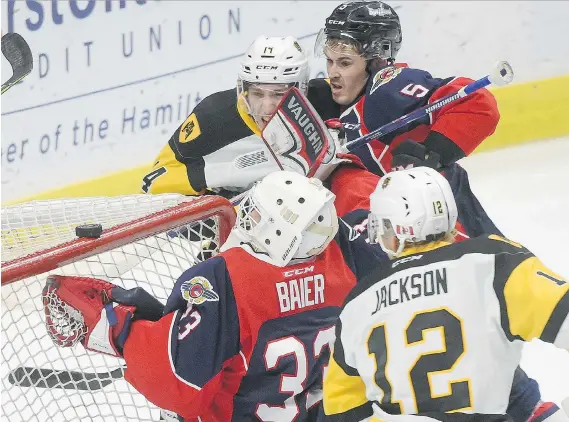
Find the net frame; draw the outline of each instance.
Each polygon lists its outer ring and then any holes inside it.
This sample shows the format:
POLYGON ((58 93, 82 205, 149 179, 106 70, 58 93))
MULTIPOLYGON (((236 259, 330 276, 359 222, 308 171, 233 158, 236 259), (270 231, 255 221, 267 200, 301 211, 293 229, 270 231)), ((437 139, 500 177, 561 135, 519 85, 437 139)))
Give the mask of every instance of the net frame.
MULTIPOLYGON (((86 270, 87 274, 73 274, 112 279, 113 275, 90 275, 91 261, 126 248, 137 253, 143 250, 139 257, 154 265, 154 254, 168 250, 168 253, 189 253, 197 261, 194 242, 186 241, 192 247, 176 245, 170 237, 182 244, 178 229, 190 230, 198 225, 200 230, 193 233, 201 241, 214 242, 215 249, 210 256, 214 255, 227 237, 235 221, 235 210, 228 200, 219 196, 187 197, 180 195, 129 195, 118 199, 105 197, 70 199, 69 202, 87 204, 124 199, 132 207, 147 201, 162 201, 168 205, 163 209, 146 208, 141 212, 147 214, 133 219, 129 215, 107 228, 102 220, 104 230, 99 238, 75 238, 73 227, 68 227, 48 242, 49 247, 31 252, 23 245, 21 254, 15 253, 4 246, 18 246, 22 232, 16 233, 16 239, 9 238, 10 230, 6 233, 4 224, 19 218, 17 214, 25 215, 27 208, 37 209, 51 201, 37 201, 2 209, 2 237, 3 255, 12 258, 2 263, 2 408, 0 415, 5 414, 11 421, 78 420, 103 421, 111 420, 122 421, 132 420, 149 421, 159 420, 159 409, 149 403, 124 380, 124 360, 88 352, 78 345, 73 348, 58 349, 54 360, 64 361, 64 367, 51 364, 49 357, 38 353, 40 364, 33 368, 23 366, 7 367, 5 356, 13 356, 25 351, 22 362, 29 362, 29 348, 46 345, 44 316, 41 312, 41 295, 34 289, 33 306, 22 311, 34 329, 24 329, 20 334, 18 323, 5 303, 5 293, 23 302, 28 299, 30 290, 19 288, 32 281, 35 287, 51 273, 65 273, 66 269, 77 264, 86 270), (214 238, 202 237, 201 230, 212 227, 214 238), (81 352, 69 356, 69 350, 81 352), (204 223, 215 219, 215 225, 204 223), (17 338, 14 344, 5 341, 17 338), (33 400, 27 393, 34 391, 33 400), (14 378, 19 380, 14 386, 14 378), (62 242, 57 239, 69 239, 62 242)), ((159 282, 172 284, 159 289, 157 296, 163 301, 176 278, 169 272, 159 282)), ((82 223, 98 223, 91 216, 100 214, 103 221, 108 213, 104 208, 99 212, 88 211, 85 216, 80 216, 82 223)), ((39 221, 20 218, 20 224, 43 225, 46 219, 40 216, 39 221)), ((130 268, 126 270, 131 272, 134 279, 141 270, 130 268)), ((49 233, 35 233, 41 243, 42 236, 48 237, 49 233)))
POLYGON ((2 262, 1 277, 3 285, 15 282, 34 275, 41 274, 68 264, 73 261, 78 261, 137 240, 198 220, 203 220, 216 216, 222 219, 220 232, 221 244, 227 238, 235 220, 235 215, 232 204, 225 198, 218 196, 206 196, 197 200, 187 201, 163 211, 158 211, 149 215, 106 229, 99 238, 79 238, 18 258, 6 262, 2 262))

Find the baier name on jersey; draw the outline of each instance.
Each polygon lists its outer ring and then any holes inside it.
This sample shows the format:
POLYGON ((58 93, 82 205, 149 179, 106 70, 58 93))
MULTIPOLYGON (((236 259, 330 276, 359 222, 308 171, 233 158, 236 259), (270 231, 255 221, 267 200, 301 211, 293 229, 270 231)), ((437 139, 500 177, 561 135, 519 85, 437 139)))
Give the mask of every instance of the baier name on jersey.
POLYGON ((325 280, 322 274, 308 275, 314 271, 314 266, 307 266, 309 267, 300 268, 283 272, 284 277, 296 277, 291 279, 279 282, 275 285, 281 313, 283 313, 318 305, 324 303, 324 292, 325 280))

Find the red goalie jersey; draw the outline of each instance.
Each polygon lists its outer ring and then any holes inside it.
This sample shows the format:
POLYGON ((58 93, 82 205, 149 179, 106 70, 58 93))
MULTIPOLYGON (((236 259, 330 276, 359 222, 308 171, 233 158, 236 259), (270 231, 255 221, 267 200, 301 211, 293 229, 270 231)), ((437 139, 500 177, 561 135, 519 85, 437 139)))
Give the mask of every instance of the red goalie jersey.
POLYGON ((134 321, 123 350, 127 366, 125 378, 152 402, 162 408, 174 411, 189 421, 242 421, 246 420, 287 421, 319 420, 321 416, 322 376, 330 354, 329 345, 334 339, 334 327, 342 302, 357 280, 367 274, 378 261, 388 259, 381 251, 370 246, 342 221, 334 242, 312 261, 277 268, 259 259, 245 246, 232 248, 186 271, 178 280, 167 303, 164 316, 158 322, 134 321))

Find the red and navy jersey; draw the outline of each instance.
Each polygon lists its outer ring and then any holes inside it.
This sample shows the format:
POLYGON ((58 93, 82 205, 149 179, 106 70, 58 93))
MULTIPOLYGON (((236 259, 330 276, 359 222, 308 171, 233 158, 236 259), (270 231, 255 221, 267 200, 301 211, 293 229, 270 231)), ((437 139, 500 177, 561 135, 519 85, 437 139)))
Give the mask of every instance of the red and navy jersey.
MULTIPOLYGON (((461 100, 456 101, 413 122, 401 129, 360 147, 354 151, 369 170, 381 176, 391 170, 392 151, 402 140, 409 139, 426 143, 428 149, 440 153, 443 164, 447 165, 469 154, 485 139, 494 132, 500 117, 495 99, 489 91, 481 89, 461 100)), ((426 71, 396 65, 382 69, 369 79, 364 95, 352 106, 345 110, 341 117, 348 141, 358 138, 406 114, 446 96, 452 94, 473 81, 465 77, 436 78, 426 71)))
POLYGON ((358 209, 370 210, 370 195, 375 189, 380 179, 378 175, 372 173, 365 168, 357 156, 350 155, 352 163, 339 165, 325 182, 327 187, 336 195, 334 203, 338 216, 342 217, 351 212, 358 209))
MULTIPOLYGON (((330 190, 336 195, 335 204, 338 215, 358 232, 366 236, 367 220, 370 208, 369 198, 380 180, 379 176, 366 170, 357 164, 344 164, 338 167, 327 181, 330 190)), ((461 241, 471 237, 476 237, 486 234, 502 234, 489 217, 471 189, 467 172, 459 165, 454 163, 444 169, 442 173, 448 181, 454 195, 458 210, 458 220, 456 225, 457 235, 456 240, 461 241)))
POLYGON ((380 248, 366 244, 365 240, 341 220, 338 234, 322 254, 309 261, 279 268, 259 259, 242 247, 232 248, 189 269, 178 279, 167 302, 164 316, 158 322, 134 321, 124 348, 124 356, 127 366, 125 377, 135 388, 157 406, 174 411, 187 420, 216 421, 291 421, 318 420, 321 414, 322 378, 330 353, 329 346, 334 342, 334 326, 345 298, 354 285, 382 260, 388 260, 380 248))

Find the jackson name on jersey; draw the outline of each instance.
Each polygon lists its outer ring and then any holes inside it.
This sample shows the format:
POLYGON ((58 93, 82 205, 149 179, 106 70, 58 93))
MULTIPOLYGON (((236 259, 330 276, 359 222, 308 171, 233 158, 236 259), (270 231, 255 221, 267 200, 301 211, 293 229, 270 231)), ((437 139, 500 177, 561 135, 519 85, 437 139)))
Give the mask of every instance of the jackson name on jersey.
POLYGON ((505 414, 515 371, 520 361, 523 342, 537 338, 569 350, 569 283, 543 265, 541 261, 522 246, 496 235, 490 235, 452 244, 441 242, 409 251, 409 255, 377 270, 360 282, 347 298, 336 327, 336 341, 324 385, 324 407, 331 420, 360 420, 372 415, 372 401, 379 401, 380 410, 393 415, 432 412, 456 412, 492 414, 505 414))

